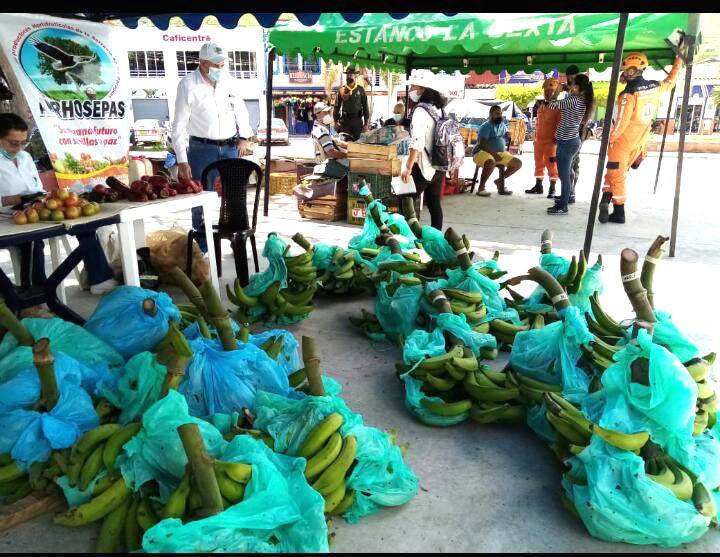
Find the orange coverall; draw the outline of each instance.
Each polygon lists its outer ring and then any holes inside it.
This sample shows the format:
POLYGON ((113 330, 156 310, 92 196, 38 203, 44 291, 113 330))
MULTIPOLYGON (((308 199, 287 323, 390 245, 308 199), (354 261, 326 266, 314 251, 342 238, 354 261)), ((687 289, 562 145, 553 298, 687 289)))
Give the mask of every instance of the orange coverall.
POLYGON ((617 97, 617 116, 610 134, 605 179, 602 192, 612 192, 612 204, 617 205, 624 205, 626 198, 625 180, 628 168, 634 163, 643 159, 646 154, 646 147, 650 134, 652 121, 659 104, 660 96, 673 87, 678 77, 683 61, 677 57, 671 71, 663 82, 644 80, 641 76, 628 83, 625 90, 617 97))
POLYGON ((549 178, 552 180, 558 180, 558 171, 556 161, 556 150, 555 135, 561 116, 560 110, 556 109, 552 109, 543 103, 538 109, 537 113, 534 143, 535 171, 535 178, 541 180, 544 178, 544 169, 547 168, 549 178))

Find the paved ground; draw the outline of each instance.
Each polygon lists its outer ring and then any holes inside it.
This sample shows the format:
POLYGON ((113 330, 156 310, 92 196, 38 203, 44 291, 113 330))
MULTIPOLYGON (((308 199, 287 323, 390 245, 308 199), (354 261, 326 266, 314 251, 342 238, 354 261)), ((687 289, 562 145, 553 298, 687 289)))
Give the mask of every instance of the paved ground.
MULTIPOLYGON (((363 308, 372 309, 370 298, 343 301, 321 300, 309 319, 291 328, 296 336, 311 335, 318 338, 323 371, 342 383, 347 404, 372 426, 398 429, 401 440, 412 443, 406 459, 420 480, 420 493, 405 507, 386 510, 353 526, 336 520, 336 540, 330 549, 341 552, 422 551, 627 552, 656 551, 660 548, 606 543, 589 537, 583 526, 565 511, 557 496, 560 475, 549 450, 525 427, 481 427, 470 422, 450 429, 432 428, 415 421, 403 407, 403 391, 392 366, 401 354, 390 345, 375 344, 351 330, 347 317, 363 308)), ((716 316, 720 311, 716 287, 720 273, 720 227, 715 212, 720 196, 717 177, 720 157, 693 155, 687 157, 676 258, 664 260, 656 273, 657 305, 673 314, 676 324, 696 342, 703 353, 720 348, 716 316)), ((596 159, 591 153, 599 143, 589 142, 583 152, 578 200, 567 217, 547 217, 548 200, 527 197, 522 191, 533 184, 532 153, 523 155, 525 166, 507 185, 517 193, 511 197, 482 199, 465 195, 444 198, 445 224, 467 234, 478 253, 487 258, 496 248, 501 251, 500 265, 517 275, 538 263, 540 232, 547 227, 554 229, 558 251, 565 256, 582 248, 596 159)), ((597 225, 592 252, 602 252, 605 263, 603 305, 618 319, 632 316, 619 279, 619 251, 628 246, 643 254, 658 233, 669 234, 676 158, 669 156, 663 169, 657 195, 652 195, 656 158, 651 156, 639 170, 630 173, 627 225, 597 225)), ((0 552, 92 551, 95 534, 93 528, 74 530, 53 526, 48 515, 0 534, 0 552)), ((342 223, 323 223, 301 219, 290 196, 272 196, 269 218, 261 217, 258 232, 260 250, 269 231, 277 231, 286 239, 299 230, 310 240, 344 244, 361 229, 342 223)), ((97 299, 70 286, 68 303, 86 317, 91 313, 97 299)), ((714 530, 699 541, 677 550, 720 552, 720 535, 714 530)), ((223 241, 223 283, 234 278, 232 258, 228 243, 223 241)), ((148 230, 170 227, 172 220, 160 217, 147 223, 148 230)), ((8 269, 7 253, 0 253, 0 265, 8 269)), ((177 222, 187 228, 189 214, 177 222)), ((471 176, 472 166, 462 170, 471 176)), ((499 369, 504 359, 493 363, 499 369)), ((533 289, 528 283, 520 291, 533 289)))

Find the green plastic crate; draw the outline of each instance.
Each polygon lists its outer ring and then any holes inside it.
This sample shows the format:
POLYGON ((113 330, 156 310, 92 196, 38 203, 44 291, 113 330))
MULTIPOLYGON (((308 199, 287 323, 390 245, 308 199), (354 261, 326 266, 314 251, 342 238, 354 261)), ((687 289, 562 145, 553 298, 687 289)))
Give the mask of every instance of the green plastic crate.
POLYGON ((348 192, 350 196, 358 196, 363 181, 367 182, 368 186, 374 198, 379 199, 384 199, 392 194, 391 185, 392 177, 390 176, 367 173, 351 173, 348 174, 348 192))

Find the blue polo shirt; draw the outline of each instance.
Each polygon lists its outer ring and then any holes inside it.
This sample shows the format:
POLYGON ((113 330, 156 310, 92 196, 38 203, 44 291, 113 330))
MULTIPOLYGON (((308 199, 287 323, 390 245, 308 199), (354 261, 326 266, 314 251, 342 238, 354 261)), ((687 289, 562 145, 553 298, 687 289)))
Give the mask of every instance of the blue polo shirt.
MULTIPOLYGON (((488 120, 480 126, 478 133, 478 138, 485 138, 493 149, 498 152, 502 152, 505 151, 505 135, 508 131, 507 125, 504 121, 499 124, 495 124, 488 120)), ((479 143, 475 145, 474 153, 480 150, 479 143)))

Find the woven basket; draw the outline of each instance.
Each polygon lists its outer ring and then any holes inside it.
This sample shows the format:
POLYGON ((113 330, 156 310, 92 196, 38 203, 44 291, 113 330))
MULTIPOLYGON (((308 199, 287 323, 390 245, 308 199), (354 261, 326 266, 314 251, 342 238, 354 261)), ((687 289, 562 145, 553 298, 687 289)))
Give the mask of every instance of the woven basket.
POLYGON ((297 184, 297 177, 296 172, 282 172, 280 173, 272 173, 270 176, 270 194, 272 195, 277 194, 292 195, 293 189, 297 184))

